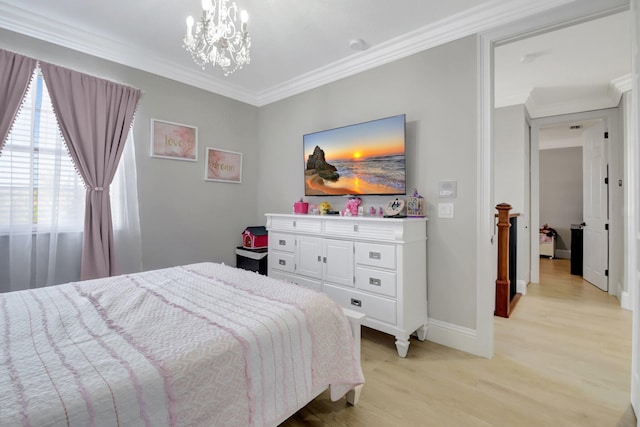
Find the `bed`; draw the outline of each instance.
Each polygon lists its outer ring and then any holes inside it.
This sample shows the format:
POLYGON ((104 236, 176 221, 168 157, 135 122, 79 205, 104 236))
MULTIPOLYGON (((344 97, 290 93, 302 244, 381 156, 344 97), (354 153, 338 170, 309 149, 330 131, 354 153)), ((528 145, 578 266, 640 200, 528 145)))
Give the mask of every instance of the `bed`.
POLYGON ((548 226, 548 224, 544 224, 542 228, 540 228, 539 233, 540 256, 546 256, 544 257, 554 258, 555 254, 556 242, 557 233, 556 230, 548 226))
POLYGON ((364 380, 359 361, 359 341, 354 340, 348 319, 338 305, 324 295, 305 288, 221 264, 201 263, 172 268, 30 290, 0 294, 0 356, 3 368, 0 372, 0 425, 146 426, 273 426, 285 420, 327 388, 334 401, 348 393, 354 405, 364 380))

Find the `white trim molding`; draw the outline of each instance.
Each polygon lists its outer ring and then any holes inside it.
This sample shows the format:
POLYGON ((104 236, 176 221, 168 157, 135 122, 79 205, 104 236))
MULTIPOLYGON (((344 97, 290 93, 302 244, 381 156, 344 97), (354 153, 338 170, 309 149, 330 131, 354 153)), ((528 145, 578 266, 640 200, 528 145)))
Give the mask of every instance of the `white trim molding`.
POLYGON ((537 118, 569 114, 577 112, 607 109, 608 108, 613 108, 619 105, 623 90, 630 82, 623 77, 613 80, 607 85, 599 87, 595 86, 587 89, 583 88, 578 89, 574 88, 555 88, 551 89, 545 88, 534 88, 531 92, 525 104, 532 118, 537 118), (558 101, 556 102, 548 97, 550 91, 558 101))
POLYGON ((432 342, 466 352, 473 353, 470 349, 476 348, 478 339, 477 331, 472 329, 445 322, 430 318, 428 322, 429 327, 427 334, 427 340, 432 342))
POLYGON ((632 79, 632 74, 627 74, 611 81, 610 84, 621 93, 630 92, 632 89, 633 84, 632 79))
POLYGON ((516 285, 516 292, 519 293, 524 296, 525 295, 527 294, 527 290, 528 282, 527 282, 524 280, 517 280, 516 285))
POLYGON ((620 302, 621 308, 631 311, 633 310, 631 297, 629 292, 624 291, 620 293, 620 302))
POLYGON ((477 333, 474 351, 472 353, 487 357, 493 357, 494 348, 495 281, 497 277, 497 252, 494 242, 495 207, 493 191, 493 137, 491 124, 493 120, 493 47, 491 38, 480 35, 477 40, 478 86, 478 111, 477 118, 478 138, 476 156, 477 163, 476 196, 477 203, 476 240, 476 327, 477 333))

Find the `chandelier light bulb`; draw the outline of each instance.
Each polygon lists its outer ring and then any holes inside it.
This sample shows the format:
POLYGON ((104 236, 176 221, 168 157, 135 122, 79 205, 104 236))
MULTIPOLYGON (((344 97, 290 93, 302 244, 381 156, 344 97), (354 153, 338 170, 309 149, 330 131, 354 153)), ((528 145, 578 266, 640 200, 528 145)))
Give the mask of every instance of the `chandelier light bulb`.
POLYGON ((242 23, 246 24, 248 22, 249 18, 248 12, 246 10, 242 10, 240 14, 240 18, 242 23))
POLYGON ((190 34, 192 30, 194 23, 194 19, 192 16, 188 16, 186 20, 187 28, 187 32, 190 34))
POLYGON ((213 8, 212 1, 213 0, 202 0, 201 2, 201 6, 204 11, 208 11, 213 8))

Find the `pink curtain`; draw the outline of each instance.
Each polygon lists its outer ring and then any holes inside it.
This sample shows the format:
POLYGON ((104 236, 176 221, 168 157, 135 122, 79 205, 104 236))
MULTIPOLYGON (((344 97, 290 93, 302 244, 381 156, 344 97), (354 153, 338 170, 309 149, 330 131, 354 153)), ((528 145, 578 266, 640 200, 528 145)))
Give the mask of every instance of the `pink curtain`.
POLYGON ((51 98, 59 126, 73 160, 86 185, 87 189, 81 270, 81 280, 105 277, 117 274, 114 246, 109 189, 121 156, 134 115, 140 94, 138 89, 133 88, 50 64, 41 62, 40 67, 51 98))
POLYGON ((0 113, 0 154, 13 123, 22 103, 22 101, 27 90, 38 60, 0 49, 0 113))

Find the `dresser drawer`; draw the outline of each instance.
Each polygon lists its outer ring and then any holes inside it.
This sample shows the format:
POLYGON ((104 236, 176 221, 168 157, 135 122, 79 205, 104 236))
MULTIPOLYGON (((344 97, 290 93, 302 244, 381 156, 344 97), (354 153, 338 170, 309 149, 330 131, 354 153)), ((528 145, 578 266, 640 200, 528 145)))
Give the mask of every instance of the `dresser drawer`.
POLYGON ((402 225, 397 223, 391 222, 376 223, 362 220, 358 227, 358 237, 361 238, 366 239, 394 241, 401 240, 403 234, 402 225))
POLYGON ((358 235, 359 225, 357 221, 337 220, 333 221, 326 221, 324 225, 324 234, 330 236, 350 237, 354 237, 358 235))
POLYGON ((356 242, 355 247, 355 260, 356 264, 372 266, 381 268, 394 269, 396 268, 396 249, 395 245, 374 244, 375 243, 356 242))
POLYGON ((295 231, 295 223, 293 218, 287 217, 272 217, 270 223, 269 227, 270 231, 270 235, 272 230, 295 231))
POLYGON ((299 219, 295 219, 294 222, 295 228, 297 232, 303 233, 320 234, 322 231, 322 222, 318 219, 308 218, 304 218, 303 214, 299 219))
POLYGON ((366 314, 368 317, 394 325, 396 324, 396 302, 385 298, 366 294, 348 289, 326 284, 322 284, 322 290, 335 301, 343 307, 366 314))
POLYGON ((272 269, 287 272, 293 273, 295 270, 295 254, 291 253, 276 251, 272 251, 269 255, 268 262, 272 269))
POLYGON ((321 285, 319 281, 306 278, 302 276, 284 273, 280 271, 273 270, 270 277, 277 279, 283 280, 289 282, 320 292, 321 290, 321 285))
POLYGON ((321 232, 322 224, 319 218, 315 218, 305 217, 305 215, 299 215, 301 216, 281 217, 272 217, 269 227, 269 231, 283 231, 300 232, 318 234, 321 232))
POLYGON ((286 252, 294 252, 295 248, 295 241, 296 239, 295 235, 280 233, 270 232, 268 242, 271 249, 274 250, 286 252))
POLYGON ((385 270, 378 270, 362 266, 356 266, 355 273, 355 287, 362 290, 392 297, 396 297, 396 275, 395 271, 385 270))

